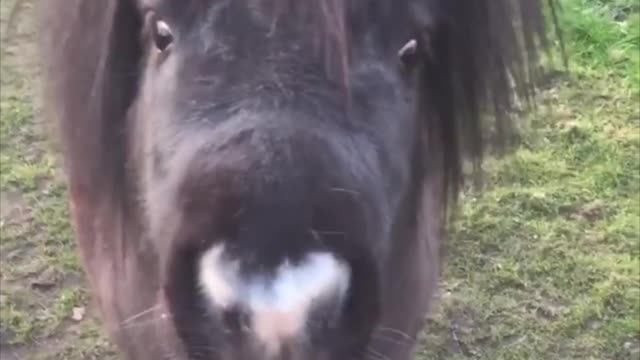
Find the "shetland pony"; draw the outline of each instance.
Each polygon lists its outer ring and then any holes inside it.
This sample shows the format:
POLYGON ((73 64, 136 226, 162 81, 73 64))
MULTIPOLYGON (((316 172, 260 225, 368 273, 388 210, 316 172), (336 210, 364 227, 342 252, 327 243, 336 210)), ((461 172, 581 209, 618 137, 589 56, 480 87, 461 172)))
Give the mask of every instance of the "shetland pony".
POLYGON ((539 49, 546 46, 542 0, 49 0, 42 1, 41 36, 46 79, 46 115, 59 126, 77 246, 106 328, 124 357, 129 359, 308 360, 410 359, 437 286, 446 220, 463 180, 462 162, 466 159, 477 165, 482 159, 484 131, 492 127, 500 137, 507 132, 514 91, 527 98, 539 49))

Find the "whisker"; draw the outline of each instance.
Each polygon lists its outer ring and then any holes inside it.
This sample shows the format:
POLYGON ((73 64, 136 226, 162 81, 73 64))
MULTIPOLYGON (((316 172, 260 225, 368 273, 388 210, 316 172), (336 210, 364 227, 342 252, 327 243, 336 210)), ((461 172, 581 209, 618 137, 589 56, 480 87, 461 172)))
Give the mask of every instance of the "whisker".
POLYGON ((162 318, 154 318, 152 319, 130 323, 123 325, 120 326, 120 330, 129 330, 137 328, 145 327, 154 325, 163 320, 162 318))
POLYGON ((382 326, 378 326, 375 331, 378 332, 389 332, 396 335, 400 336, 407 340, 414 342, 417 341, 415 338, 408 334, 400 330, 394 328, 382 326))
POLYGON ((375 333, 371 335, 371 336, 376 339, 383 341, 387 341, 397 345, 405 345, 410 346, 408 345, 413 345, 415 342, 405 338, 401 339, 397 339, 381 334, 377 334, 375 333))
POLYGON ((199 351, 204 351, 208 352, 212 351, 218 353, 220 352, 220 349, 217 347, 206 345, 195 345, 197 346, 192 346, 191 345, 190 350, 201 352, 199 351))
POLYGON ((333 231, 322 231, 314 230, 315 233, 320 235, 337 236, 335 235, 345 236, 346 234, 345 232, 333 231))
POLYGON ((340 192, 345 193, 351 195, 355 197, 359 197, 361 194, 360 192, 353 190, 345 188, 336 187, 332 187, 328 189, 333 192, 340 192))
POLYGON ((163 355, 163 359, 168 360, 177 360, 178 358, 178 357, 176 353, 172 351, 166 351, 163 355))
POLYGON ((159 305, 155 305, 151 307, 138 313, 133 315, 126 319, 122 321, 120 325, 122 326, 127 324, 140 318, 150 313, 159 309, 159 305))
POLYGON ((366 351, 366 355, 367 357, 372 356, 379 360, 391 360, 390 358, 379 352, 375 350, 370 347, 367 347, 366 351))

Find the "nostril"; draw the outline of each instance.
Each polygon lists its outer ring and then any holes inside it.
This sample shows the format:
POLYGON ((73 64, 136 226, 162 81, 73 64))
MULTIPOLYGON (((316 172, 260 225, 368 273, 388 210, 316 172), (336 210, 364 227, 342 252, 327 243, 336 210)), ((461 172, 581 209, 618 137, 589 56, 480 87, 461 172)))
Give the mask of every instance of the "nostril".
POLYGON ((328 348, 339 339, 335 337, 339 335, 336 331, 340 325, 340 320, 343 314, 344 308, 344 300, 337 298, 319 304, 312 313, 307 324, 307 329, 310 342, 316 346, 323 348, 328 348))
POLYGON ((222 316, 222 321, 224 327, 228 333, 248 333, 250 330, 250 316, 247 311, 244 310, 238 306, 235 306, 230 309, 223 311, 222 316))

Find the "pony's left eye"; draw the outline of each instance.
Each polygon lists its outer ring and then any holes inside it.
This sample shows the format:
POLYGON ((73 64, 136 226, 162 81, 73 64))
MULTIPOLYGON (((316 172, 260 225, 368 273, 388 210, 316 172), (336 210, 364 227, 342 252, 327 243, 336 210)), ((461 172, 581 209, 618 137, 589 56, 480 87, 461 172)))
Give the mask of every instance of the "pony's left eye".
POLYGON ((164 20, 154 19, 152 25, 152 38, 156 47, 160 51, 164 51, 169 48, 173 41, 173 34, 171 28, 164 20))

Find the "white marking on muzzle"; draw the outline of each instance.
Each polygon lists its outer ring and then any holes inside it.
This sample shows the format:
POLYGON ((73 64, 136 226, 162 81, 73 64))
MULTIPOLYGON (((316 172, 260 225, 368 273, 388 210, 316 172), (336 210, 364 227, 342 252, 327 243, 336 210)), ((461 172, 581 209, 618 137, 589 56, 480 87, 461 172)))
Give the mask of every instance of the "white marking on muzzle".
POLYGON ((240 276, 238 272, 239 267, 237 261, 230 261, 224 258, 224 245, 216 245, 205 253, 200 262, 199 280, 204 294, 212 301, 213 305, 223 310, 235 305, 240 305, 249 311, 252 320, 251 329, 256 339, 265 345, 267 351, 272 355, 278 351, 283 341, 304 335, 303 331, 310 312, 316 303, 335 298, 341 303, 349 287, 350 274, 348 266, 330 253, 324 252, 309 253, 300 264, 293 265, 286 260, 279 266, 274 275, 269 277, 265 274, 254 274, 246 278, 240 276))

